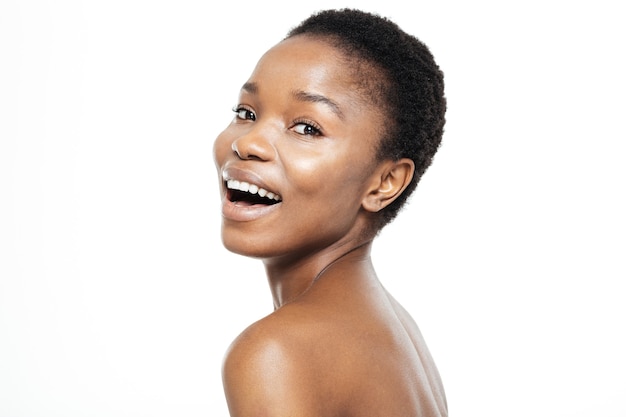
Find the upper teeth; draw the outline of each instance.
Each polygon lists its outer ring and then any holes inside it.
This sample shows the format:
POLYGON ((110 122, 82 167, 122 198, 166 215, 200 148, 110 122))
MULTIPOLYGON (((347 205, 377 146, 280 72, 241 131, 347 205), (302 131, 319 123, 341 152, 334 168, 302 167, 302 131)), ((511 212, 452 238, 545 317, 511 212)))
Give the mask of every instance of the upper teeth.
POLYGON ((227 188, 241 191, 246 192, 253 194, 257 194, 262 197, 264 197, 278 201, 281 201, 281 197, 279 195, 275 194, 257 186, 258 185, 248 183, 248 182, 230 179, 226 181, 227 188))

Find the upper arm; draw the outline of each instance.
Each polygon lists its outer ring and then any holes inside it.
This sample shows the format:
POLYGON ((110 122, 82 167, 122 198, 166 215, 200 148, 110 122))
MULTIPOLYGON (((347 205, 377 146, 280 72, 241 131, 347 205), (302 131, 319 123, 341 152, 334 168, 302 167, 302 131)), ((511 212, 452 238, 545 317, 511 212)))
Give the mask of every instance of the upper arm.
POLYGON ((225 394, 231 417, 268 417, 307 416, 320 415, 322 404, 317 400, 319 392, 315 388, 316 380, 311 373, 312 361, 297 348, 297 343, 286 342, 284 338, 248 329, 233 343, 225 358, 223 368, 223 381, 225 394))

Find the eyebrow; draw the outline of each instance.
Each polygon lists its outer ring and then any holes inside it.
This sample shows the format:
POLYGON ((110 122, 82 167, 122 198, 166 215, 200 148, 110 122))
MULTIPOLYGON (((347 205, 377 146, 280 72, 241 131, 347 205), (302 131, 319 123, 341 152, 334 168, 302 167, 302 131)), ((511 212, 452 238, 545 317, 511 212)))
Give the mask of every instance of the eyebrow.
POLYGON ((248 93, 255 94, 258 92, 258 86, 256 83, 252 82, 248 82, 244 83, 241 89, 247 91, 248 93))
MULTIPOLYGON (((331 110, 334 113, 341 119, 343 120, 345 116, 336 102, 329 98, 320 94, 313 93, 300 90, 292 91, 292 96, 299 101, 315 103, 322 103, 328 106, 331 110)), ((258 84, 254 82, 247 82, 242 85, 242 90, 247 92, 251 94, 257 94, 259 90, 258 84)))
POLYGON ((295 91, 292 93, 295 98, 300 101, 315 103, 322 103, 328 106, 340 119, 344 120, 344 115, 337 103, 329 98, 325 96, 318 94, 303 91, 295 91))

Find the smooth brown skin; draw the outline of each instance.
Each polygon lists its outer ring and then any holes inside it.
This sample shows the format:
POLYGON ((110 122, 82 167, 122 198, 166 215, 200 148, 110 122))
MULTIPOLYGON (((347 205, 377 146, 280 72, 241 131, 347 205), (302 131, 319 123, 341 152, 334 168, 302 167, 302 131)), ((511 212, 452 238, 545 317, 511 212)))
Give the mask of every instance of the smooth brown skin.
POLYGON ((227 173, 230 177, 254 183, 281 196, 282 202, 263 212, 228 202, 226 188, 222 181, 224 208, 222 239, 228 250, 263 260, 276 311, 250 326, 233 342, 225 357, 223 371, 224 388, 231 417, 370 417, 447 416, 446 400, 439 375, 417 326, 407 312, 386 292, 377 277, 369 255, 375 233, 369 226, 376 213, 394 200, 405 188, 415 171, 411 160, 376 162, 374 150, 385 122, 384 113, 362 98, 349 63, 341 52, 321 40, 301 35, 281 42, 263 56, 241 92, 236 118, 215 141, 214 155, 219 174, 227 173))

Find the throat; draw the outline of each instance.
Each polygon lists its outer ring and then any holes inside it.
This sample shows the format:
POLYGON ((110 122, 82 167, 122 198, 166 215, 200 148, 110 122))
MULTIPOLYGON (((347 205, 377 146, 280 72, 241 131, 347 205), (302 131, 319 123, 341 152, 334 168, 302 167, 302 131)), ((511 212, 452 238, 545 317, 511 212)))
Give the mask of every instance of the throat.
POLYGON ((375 271, 371 259, 371 239, 366 241, 342 246, 307 257, 292 259, 265 259, 264 263, 273 298, 275 310, 291 303, 296 302, 309 294, 313 288, 321 284, 325 289, 323 293, 317 292, 328 299, 334 298, 333 294, 342 294, 338 297, 344 297, 350 286, 363 285, 368 288, 378 285, 375 271))

